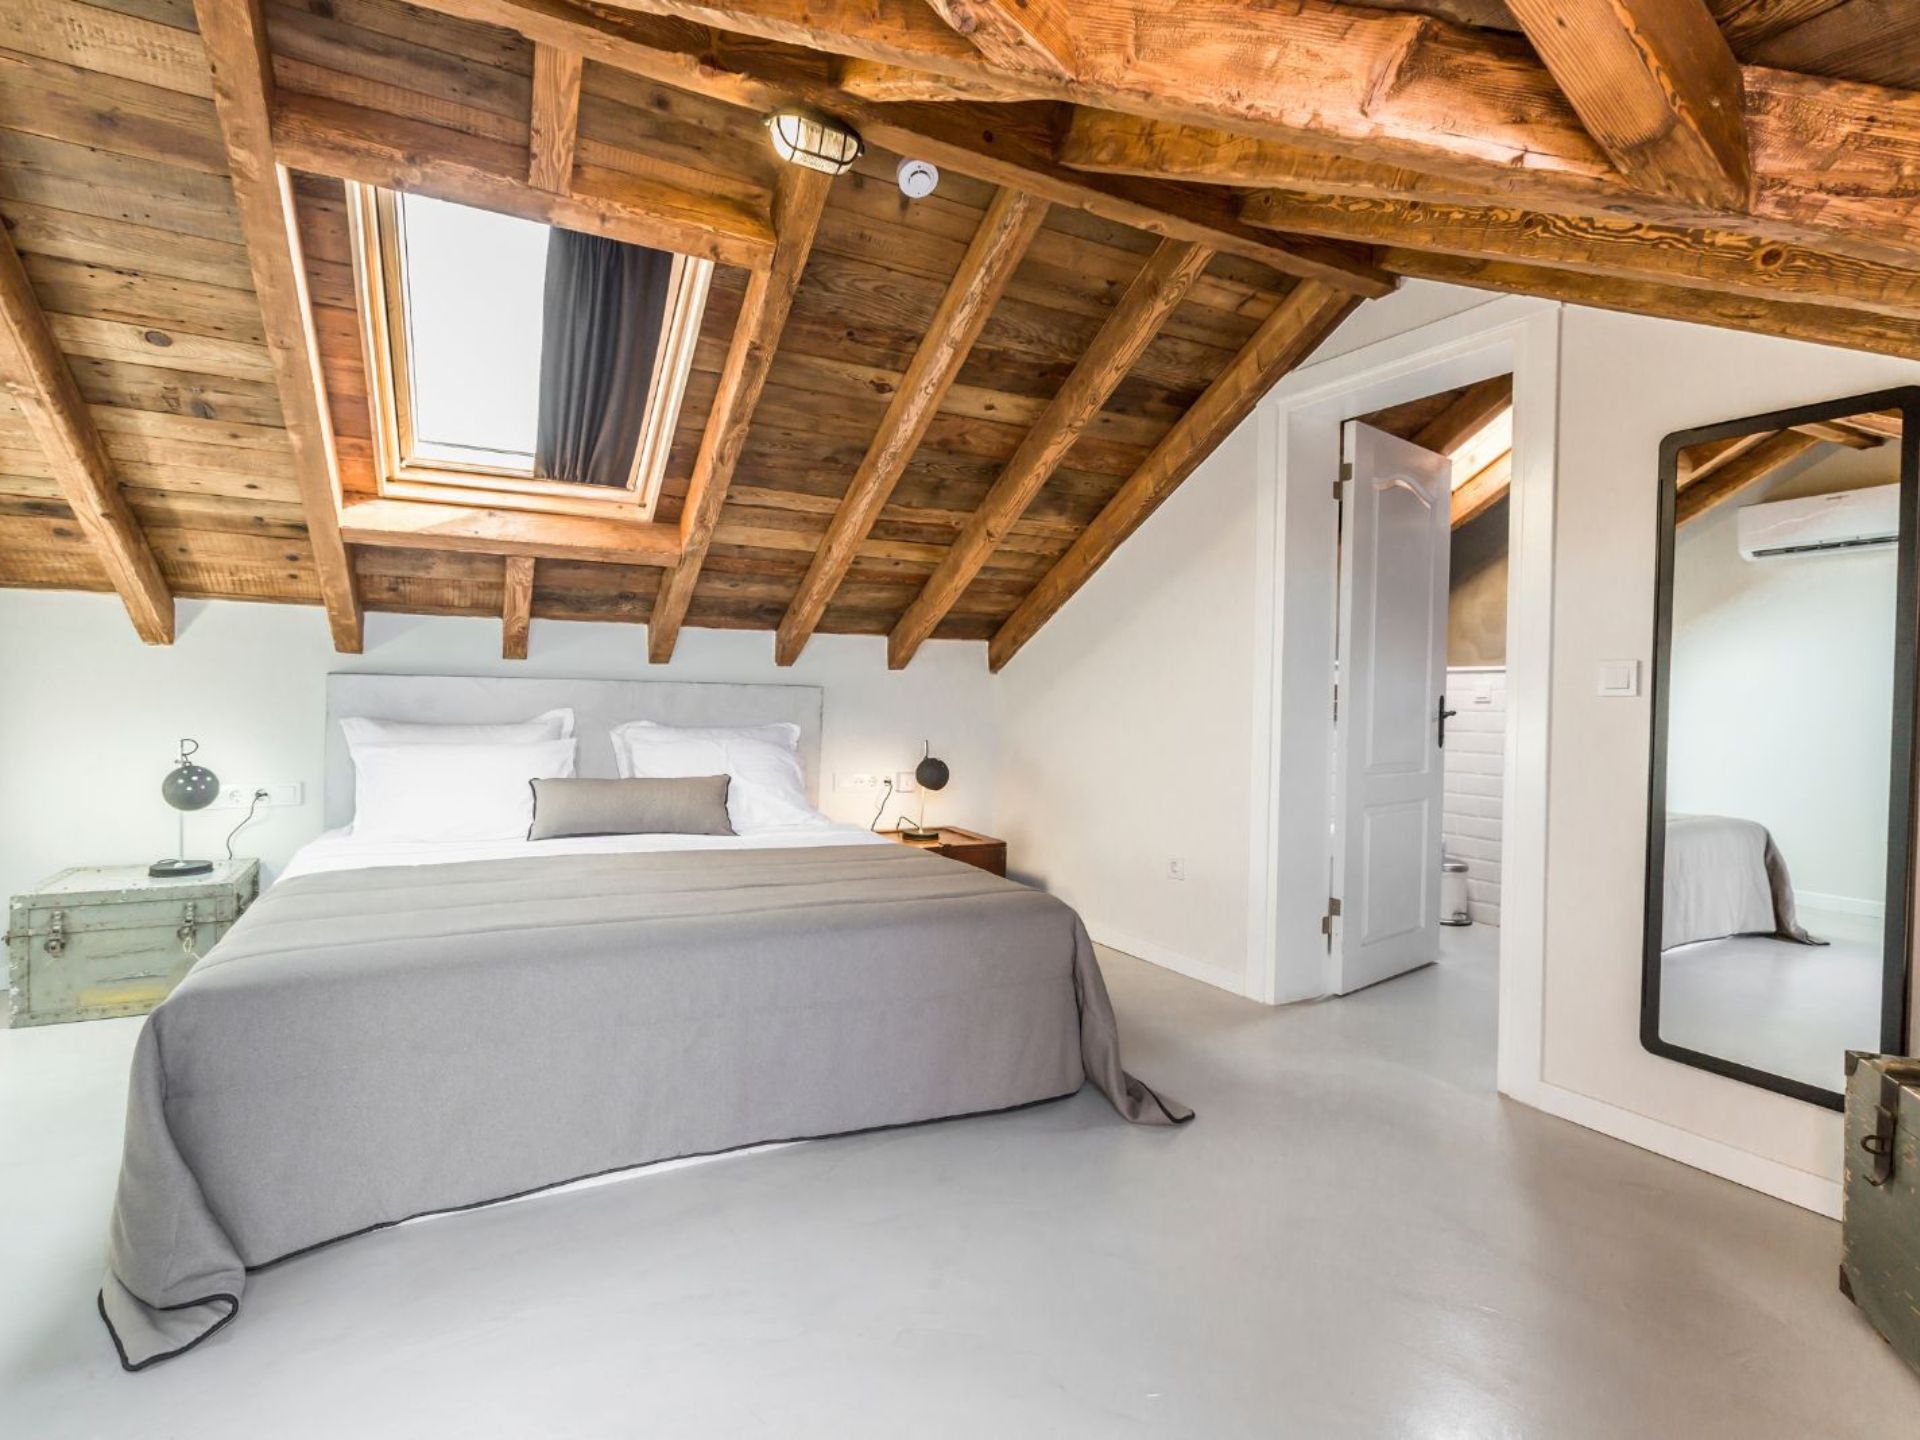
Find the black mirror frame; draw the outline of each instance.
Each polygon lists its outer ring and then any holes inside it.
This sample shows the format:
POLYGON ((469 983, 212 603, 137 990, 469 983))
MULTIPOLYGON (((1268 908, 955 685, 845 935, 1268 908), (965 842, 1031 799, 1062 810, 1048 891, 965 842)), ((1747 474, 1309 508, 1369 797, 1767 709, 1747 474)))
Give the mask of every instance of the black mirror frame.
POLYGON ((1651 689, 1651 737, 1640 1040, 1648 1052, 1828 1108, 1844 1109, 1844 1094, 1664 1041, 1659 1033, 1668 723, 1678 459, 1682 449, 1698 443, 1895 408, 1902 410, 1900 528, 1897 559, 1894 676, 1880 1051, 1889 1054, 1906 1054, 1914 883, 1916 619, 1920 528, 1920 386, 1906 386, 1680 431, 1666 436, 1660 450, 1656 594, 1651 689))

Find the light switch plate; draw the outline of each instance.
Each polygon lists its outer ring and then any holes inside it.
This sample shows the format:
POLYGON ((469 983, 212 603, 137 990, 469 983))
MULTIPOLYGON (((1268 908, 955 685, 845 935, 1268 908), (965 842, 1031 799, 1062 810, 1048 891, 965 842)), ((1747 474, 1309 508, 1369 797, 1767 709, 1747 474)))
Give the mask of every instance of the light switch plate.
POLYGON ((895 779, 895 794, 906 794, 915 793, 918 788, 917 778, 915 772, 911 770, 897 772, 895 779))
POLYGON ((1640 694, 1639 673, 1641 663, 1637 660, 1600 661, 1598 668, 1597 694, 1604 697, 1634 697, 1640 694))

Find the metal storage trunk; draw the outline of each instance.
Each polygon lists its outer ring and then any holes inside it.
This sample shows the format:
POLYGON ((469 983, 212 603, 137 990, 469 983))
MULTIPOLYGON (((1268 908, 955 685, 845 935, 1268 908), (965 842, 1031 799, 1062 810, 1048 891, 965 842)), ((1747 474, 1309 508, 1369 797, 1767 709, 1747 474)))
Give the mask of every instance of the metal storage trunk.
POLYGON ((166 880, 149 877, 142 866, 73 868, 57 874, 33 892, 12 898, 8 912, 7 939, 12 1024, 16 1026, 143 1014, 152 1009, 227 930, 258 893, 257 860, 219 861, 210 875, 166 880))
POLYGON ((1920 1060, 1849 1053, 1846 1109, 1844 1247, 1840 1286, 1906 1363, 1920 1371, 1920 1060))

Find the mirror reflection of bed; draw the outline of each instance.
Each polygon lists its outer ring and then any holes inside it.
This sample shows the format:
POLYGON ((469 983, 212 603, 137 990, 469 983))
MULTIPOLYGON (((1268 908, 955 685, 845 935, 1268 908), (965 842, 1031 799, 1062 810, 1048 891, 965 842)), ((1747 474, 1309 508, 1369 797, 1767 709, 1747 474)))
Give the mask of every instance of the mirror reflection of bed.
POLYGON ((1845 1051, 1880 1049, 1899 518, 1899 411, 1696 444, 1681 451, 1676 498, 1666 730, 1666 841, 1661 882, 1659 1037, 1668 1043, 1827 1090, 1843 1089, 1845 1051))

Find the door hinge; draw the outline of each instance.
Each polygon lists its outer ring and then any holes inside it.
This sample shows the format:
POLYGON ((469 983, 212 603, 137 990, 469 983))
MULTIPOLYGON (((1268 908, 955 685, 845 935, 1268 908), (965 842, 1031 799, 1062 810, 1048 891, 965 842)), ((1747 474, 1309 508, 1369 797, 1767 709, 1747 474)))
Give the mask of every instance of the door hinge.
POLYGON ((1343 487, 1353 479, 1353 467, 1350 462, 1342 461, 1340 465, 1338 478, 1332 484, 1332 496, 1337 501, 1342 500, 1344 492, 1343 487))
POLYGON ((1342 915, 1342 903, 1340 899, 1335 897, 1329 897, 1327 912, 1323 916, 1321 927, 1322 933, 1330 939, 1333 932, 1333 921, 1342 915))
POLYGON ((1336 723, 1339 717, 1339 687, 1337 681, 1332 688, 1332 718, 1336 723))

